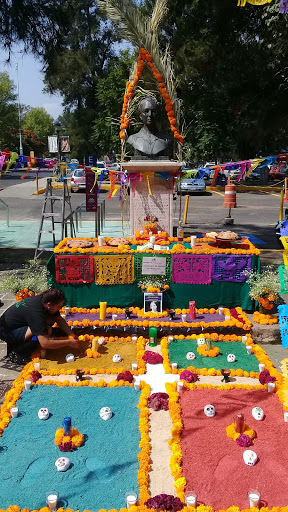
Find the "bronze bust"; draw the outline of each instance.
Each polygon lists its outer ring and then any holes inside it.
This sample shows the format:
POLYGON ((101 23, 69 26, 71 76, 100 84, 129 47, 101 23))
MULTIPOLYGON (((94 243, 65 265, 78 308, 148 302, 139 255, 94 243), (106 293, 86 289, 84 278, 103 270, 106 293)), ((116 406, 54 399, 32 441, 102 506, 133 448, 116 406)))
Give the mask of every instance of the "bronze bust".
POLYGON ((143 123, 143 126, 140 131, 128 137, 127 142, 129 144, 134 148, 134 155, 133 159, 151 159, 155 160, 160 159, 172 159, 173 137, 167 134, 158 132, 156 124, 156 121, 158 113, 158 105, 155 99, 152 97, 147 96, 139 102, 138 107, 140 114, 140 118, 143 123))

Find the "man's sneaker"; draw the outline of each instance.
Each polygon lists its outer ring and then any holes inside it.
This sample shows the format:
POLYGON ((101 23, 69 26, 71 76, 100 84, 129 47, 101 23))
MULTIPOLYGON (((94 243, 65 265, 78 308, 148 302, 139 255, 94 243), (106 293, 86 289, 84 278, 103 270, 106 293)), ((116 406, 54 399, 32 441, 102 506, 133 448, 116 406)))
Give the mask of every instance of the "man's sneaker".
POLYGON ((31 359, 28 357, 20 354, 16 352, 13 351, 8 354, 7 359, 9 361, 12 363, 23 366, 31 362, 31 359))

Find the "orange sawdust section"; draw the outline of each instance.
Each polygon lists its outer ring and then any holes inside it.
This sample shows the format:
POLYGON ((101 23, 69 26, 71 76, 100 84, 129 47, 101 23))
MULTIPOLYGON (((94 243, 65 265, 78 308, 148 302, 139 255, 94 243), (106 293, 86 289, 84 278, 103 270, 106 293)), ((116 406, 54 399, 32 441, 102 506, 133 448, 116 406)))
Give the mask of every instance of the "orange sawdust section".
POLYGON ((96 359, 86 357, 85 350, 91 346, 91 342, 87 341, 82 341, 79 349, 75 349, 72 351, 68 346, 57 350, 47 350, 45 359, 41 359, 41 370, 61 369, 65 370, 85 368, 94 369, 98 370, 102 368, 109 369, 118 369, 131 370, 131 363, 137 362, 137 350, 136 343, 119 341, 109 342, 105 345, 100 347, 97 349, 101 357, 96 359), (68 353, 73 353, 75 357, 75 361, 68 363, 66 362, 65 358, 68 353), (113 354, 120 354, 123 360, 119 363, 113 362, 113 354))

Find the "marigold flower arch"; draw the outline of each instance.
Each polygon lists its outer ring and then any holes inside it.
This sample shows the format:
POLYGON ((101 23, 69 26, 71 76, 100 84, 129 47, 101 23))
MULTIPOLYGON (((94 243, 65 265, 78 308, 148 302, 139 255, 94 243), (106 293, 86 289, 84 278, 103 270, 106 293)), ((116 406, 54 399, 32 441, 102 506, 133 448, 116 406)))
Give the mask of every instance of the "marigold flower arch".
POLYGON ((126 91, 124 98, 121 117, 120 118, 121 123, 120 126, 120 137, 123 142, 126 137, 125 130, 128 128, 130 120, 126 117, 128 105, 129 102, 132 97, 134 89, 141 76, 146 62, 158 83, 159 89, 163 98, 164 98, 166 105, 165 107, 170 125, 171 130, 175 138, 182 144, 184 140, 184 136, 178 133, 176 125, 177 123, 173 108, 173 104, 165 87, 162 81, 163 77, 157 70, 152 62, 152 57, 145 48, 138 49, 139 55, 137 59, 137 65, 134 77, 133 82, 128 81, 126 84, 126 91))

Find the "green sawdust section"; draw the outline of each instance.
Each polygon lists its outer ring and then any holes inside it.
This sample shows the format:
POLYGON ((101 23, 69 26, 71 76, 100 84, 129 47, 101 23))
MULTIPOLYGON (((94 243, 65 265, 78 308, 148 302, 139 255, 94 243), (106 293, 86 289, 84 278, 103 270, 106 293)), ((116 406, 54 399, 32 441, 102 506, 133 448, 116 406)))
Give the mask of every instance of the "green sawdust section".
POLYGON ((215 342, 214 345, 220 348, 220 353, 216 358, 205 357, 198 354, 197 349, 197 340, 191 340, 175 340, 169 344, 169 353, 170 363, 174 362, 178 362, 178 368, 187 368, 191 366, 198 369, 206 368, 208 369, 213 368, 220 371, 222 368, 235 369, 241 369, 248 372, 259 372, 259 362, 254 354, 248 355, 246 349, 245 345, 240 342, 215 342), (227 354, 233 354, 237 357, 235 363, 229 363, 227 360, 227 354), (188 361, 186 358, 187 352, 194 352, 196 359, 188 361))
POLYGON ((126 370, 131 370, 131 363, 137 362, 137 354, 136 345, 132 342, 126 342, 117 341, 108 343, 97 350, 101 354, 101 358, 88 358, 85 354, 86 349, 91 346, 91 342, 80 342, 80 349, 72 351, 70 347, 65 347, 58 350, 47 350, 46 357, 45 359, 41 359, 41 366, 40 371, 43 370, 60 369, 67 370, 80 368, 101 369, 106 369, 123 368, 126 370), (73 353, 75 357, 74 362, 66 363, 65 358, 68 353, 73 353), (113 362, 113 354, 120 354, 123 360, 119 363, 113 362))

